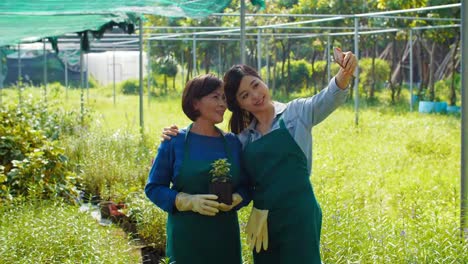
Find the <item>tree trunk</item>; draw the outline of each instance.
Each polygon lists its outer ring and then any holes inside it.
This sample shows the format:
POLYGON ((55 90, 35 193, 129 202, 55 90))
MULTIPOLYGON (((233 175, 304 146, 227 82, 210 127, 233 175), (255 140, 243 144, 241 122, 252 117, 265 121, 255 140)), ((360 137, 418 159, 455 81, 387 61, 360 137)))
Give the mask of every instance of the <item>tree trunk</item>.
POLYGON ((283 81, 279 84, 281 85, 285 78, 285 68, 284 70, 286 59, 286 47, 281 39, 280 42, 282 49, 282 57, 281 74, 281 81, 283 81))
MULTIPOLYGON (((315 71, 314 64, 314 56, 312 56, 311 59, 311 77, 313 76, 315 71)), ((306 88, 308 91, 309 87, 309 78, 307 78, 306 83, 306 88)), ((309 77, 308 75, 307 77, 309 77)), ((315 50, 314 51, 315 53, 315 50)))
POLYGON ((205 70, 205 74, 208 74, 210 72, 210 68, 211 54, 208 50, 205 51, 204 66, 205 70))
MULTIPOLYGON (((187 83, 192 77, 193 67, 192 63, 193 64, 191 59, 187 59, 187 70, 186 79, 185 83, 187 83)), ((185 57, 187 58, 191 58, 190 56, 190 52, 191 51, 187 50, 186 51, 185 57)))
POLYGON ((272 60, 273 62, 273 72, 272 87, 272 91, 276 91, 276 87, 277 73, 277 47, 275 41, 273 43, 273 50, 274 60, 272 60))
POLYGON ((436 45, 435 40, 432 44, 432 47, 430 51, 430 56, 429 75, 429 85, 430 101, 434 101, 435 99, 435 90, 434 71, 435 66, 434 68, 435 63, 434 61, 435 49, 436 45))
POLYGON ((164 74, 164 86, 165 94, 169 93, 168 92, 168 90, 167 87, 168 89, 167 84, 167 76, 168 75, 164 74))
POLYGON ((397 56, 396 55, 397 50, 396 43, 396 36, 397 35, 393 34, 392 43, 392 62, 390 74, 389 86, 391 90, 391 102, 394 103, 395 103, 395 97, 396 91, 394 82, 392 76, 394 74, 392 74, 395 69, 396 59, 397 56))
POLYGON ((368 95, 368 99, 371 100, 375 99, 374 98, 376 82, 375 67, 375 59, 377 51, 377 47, 376 42, 377 42, 374 38, 373 45, 373 51, 375 52, 372 52, 372 66, 371 70, 372 80, 369 91, 368 95))
POLYGON ((416 56, 417 64, 419 85, 417 94, 421 101, 421 98, 423 94, 423 90, 425 89, 423 73, 423 60, 422 55, 423 57, 421 39, 418 35, 416 44, 416 56))
POLYGON ((290 87, 291 79, 290 58, 291 60, 290 56, 291 52, 290 53, 291 47, 291 42, 292 41, 288 40, 287 51, 287 63, 288 61, 287 70, 287 83, 285 85, 285 91, 287 95, 291 90, 292 88, 290 87))
POLYGON ((450 103, 449 101, 450 106, 455 106, 456 104, 456 100, 455 81, 455 75, 456 69, 455 71, 456 65, 456 56, 458 48, 459 42, 458 35, 455 40, 455 47, 453 51, 452 62, 451 84, 450 87, 450 99, 449 97, 450 103))

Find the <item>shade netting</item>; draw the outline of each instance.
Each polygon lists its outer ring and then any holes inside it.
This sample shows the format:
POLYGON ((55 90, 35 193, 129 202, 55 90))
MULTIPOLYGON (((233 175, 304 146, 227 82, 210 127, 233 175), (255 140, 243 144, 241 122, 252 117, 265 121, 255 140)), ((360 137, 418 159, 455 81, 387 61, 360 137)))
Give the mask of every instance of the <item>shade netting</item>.
POLYGON ((203 18, 213 13, 222 11, 232 0, 0 0, 0 46, 10 45, 22 42, 35 41, 47 37, 59 36, 67 33, 84 31, 88 30, 97 31, 107 24, 111 23, 120 24, 135 24, 140 16, 146 14, 159 15, 169 17, 182 17, 203 18))

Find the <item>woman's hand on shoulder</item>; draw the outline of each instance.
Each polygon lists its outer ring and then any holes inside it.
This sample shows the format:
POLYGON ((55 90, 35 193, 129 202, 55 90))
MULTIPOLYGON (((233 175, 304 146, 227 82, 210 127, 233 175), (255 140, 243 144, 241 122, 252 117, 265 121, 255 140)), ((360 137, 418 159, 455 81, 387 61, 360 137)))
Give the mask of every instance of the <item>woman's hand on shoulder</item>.
POLYGON ((165 127, 163 128, 160 141, 162 142, 164 141, 168 141, 172 139, 170 138, 177 136, 179 132, 178 127, 178 126, 174 124, 169 127, 165 127))

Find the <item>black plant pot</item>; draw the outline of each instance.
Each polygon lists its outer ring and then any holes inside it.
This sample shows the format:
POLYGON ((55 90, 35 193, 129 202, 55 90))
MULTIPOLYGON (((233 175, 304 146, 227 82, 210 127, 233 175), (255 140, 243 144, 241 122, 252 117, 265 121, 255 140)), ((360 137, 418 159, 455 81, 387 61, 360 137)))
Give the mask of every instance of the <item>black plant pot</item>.
POLYGON ((232 182, 228 181, 226 182, 211 182, 209 186, 209 192, 210 194, 214 194, 218 196, 218 202, 230 205, 232 204, 232 182))

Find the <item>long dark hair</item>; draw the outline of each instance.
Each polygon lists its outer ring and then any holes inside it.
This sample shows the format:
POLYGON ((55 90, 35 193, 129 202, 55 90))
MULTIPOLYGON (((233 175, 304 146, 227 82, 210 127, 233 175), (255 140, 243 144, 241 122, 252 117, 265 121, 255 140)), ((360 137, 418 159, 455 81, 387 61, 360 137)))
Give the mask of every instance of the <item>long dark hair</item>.
POLYGON ((224 81, 224 90, 226 98, 227 104, 228 109, 233 113, 229 121, 229 127, 232 132, 237 134, 241 132, 249 125, 253 118, 253 115, 249 112, 241 109, 237 101, 236 95, 240 85, 241 81, 244 76, 253 76, 262 80, 256 70, 249 66, 242 64, 231 66, 231 68, 224 74, 223 83, 224 81))

